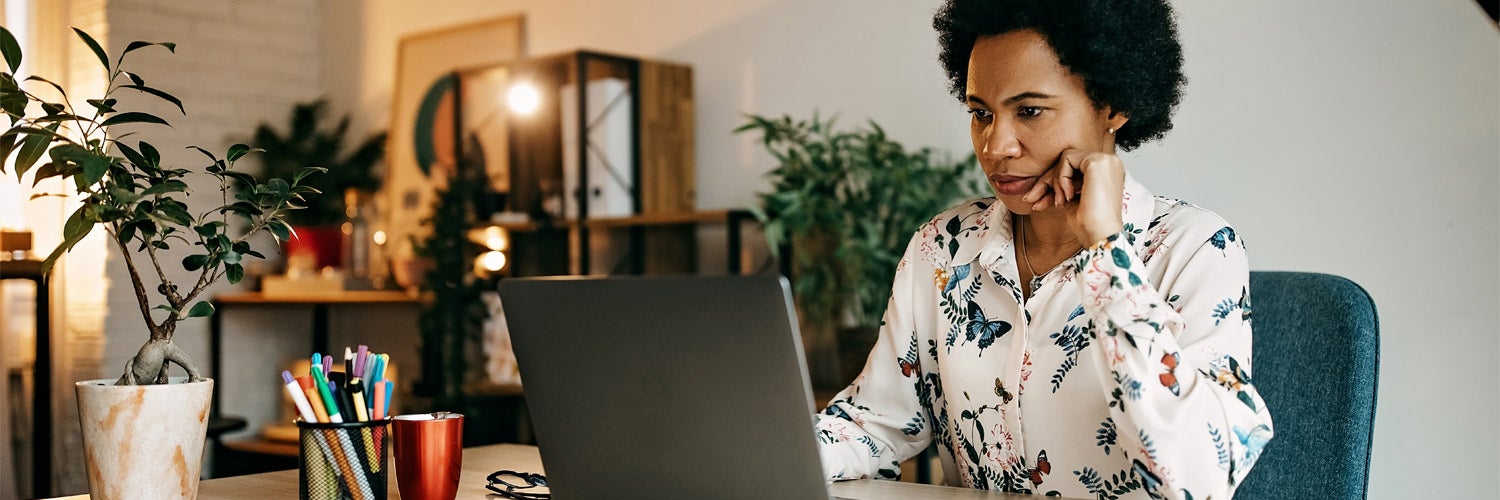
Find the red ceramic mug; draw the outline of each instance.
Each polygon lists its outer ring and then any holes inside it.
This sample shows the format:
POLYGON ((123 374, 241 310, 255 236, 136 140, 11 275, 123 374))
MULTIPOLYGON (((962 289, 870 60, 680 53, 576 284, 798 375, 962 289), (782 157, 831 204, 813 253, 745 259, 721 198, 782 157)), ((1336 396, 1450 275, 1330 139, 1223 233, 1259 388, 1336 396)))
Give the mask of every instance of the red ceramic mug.
POLYGON ((402 500, 453 500, 456 496, 462 464, 462 445, 463 415, 445 412, 395 416, 392 421, 393 447, 398 487, 402 500))

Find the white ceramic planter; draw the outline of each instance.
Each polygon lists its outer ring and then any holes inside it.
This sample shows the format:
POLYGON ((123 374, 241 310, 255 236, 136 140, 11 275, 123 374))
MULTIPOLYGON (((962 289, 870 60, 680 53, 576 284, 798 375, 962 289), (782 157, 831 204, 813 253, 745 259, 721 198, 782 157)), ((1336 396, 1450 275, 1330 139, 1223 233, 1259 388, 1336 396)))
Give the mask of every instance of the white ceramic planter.
POLYGON ((197 495, 213 380, 185 384, 186 377, 173 377, 167 385, 113 386, 114 379, 91 380, 76 383, 87 470, 92 498, 96 500, 127 500, 195 499, 197 495))

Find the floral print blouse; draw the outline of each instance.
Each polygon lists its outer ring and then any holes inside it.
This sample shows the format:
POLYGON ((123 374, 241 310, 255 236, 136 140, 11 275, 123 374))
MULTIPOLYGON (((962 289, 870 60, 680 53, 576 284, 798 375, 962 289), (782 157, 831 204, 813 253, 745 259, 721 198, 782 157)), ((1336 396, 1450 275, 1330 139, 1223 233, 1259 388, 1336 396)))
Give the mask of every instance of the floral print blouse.
POLYGON ((880 335, 861 374, 820 413, 815 423, 823 462, 831 479, 896 478, 900 463, 937 441, 945 482, 977 488, 1088 498, 1138 498, 1229 499, 1273 434, 1270 413, 1251 383, 1251 328, 1245 243, 1219 215, 1183 202, 1154 196, 1128 175, 1123 200, 1123 230, 1033 280, 1031 298, 1023 300, 1014 254, 1010 212, 993 198, 968 202, 936 216, 913 236, 898 269, 880 335))

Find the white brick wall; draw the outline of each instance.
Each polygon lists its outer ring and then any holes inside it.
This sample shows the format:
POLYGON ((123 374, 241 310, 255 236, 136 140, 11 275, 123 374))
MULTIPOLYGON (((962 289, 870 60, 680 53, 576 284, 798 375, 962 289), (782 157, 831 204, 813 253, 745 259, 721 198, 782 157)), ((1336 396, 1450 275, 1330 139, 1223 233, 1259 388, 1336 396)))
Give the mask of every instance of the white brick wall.
MULTIPOLYGON (((76 12, 75 19, 93 17, 107 23, 108 36, 99 38, 113 56, 132 40, 177 42, 175 55, 157 47, 132 52, 126 62, 127 69, 142 76, 147 84, 173 94, 185 103, 187 116, 181 116, 173 106, 132 91, 121 92, 122 106, 134 106, 168 119, 174 127, 144 126, 130 142, 144 140, 158 147, 168 164, 196 169, 206 163, 200 154, 183 148, 193 144, 220 154, 235 142, 247 142, 256 125, 264 121, 280 125, 294 103, 317 98, 324 92, 318 17, 320 10, 315 0, 73 0, 77 4, 95 4, 103 14, 76 12)), ((257 331, 276 330, 277 322, 246 326, 231 322, 227 332, 226 378, 237 397, 223 400, 225 413, 247 415, 252 430, 274 415, 276 373, 270 367, 230 363, 245 360, 234 352, 244 352, 253 358, 280 363, 281 357, 264 356, 268 340, 256 340, 257 331)), ((111 249, 109 268, 108 314, 105 325, 104 376, 114 378, 146 338, 124 266, 111 249)), ((196 319, 180 323, 174 339, 205 371, 209 370, 208 320, 196 319)), ((211 178, 191 183, 202 195, 187 199, 195 210, 206 210, 217 198, 211 178)), ((291 337, 298 355, 307 355, 304 337, 291 337)), ((174 248, 165 261, 178 262, 187 252, 174 248)), ((206 294, 229 292, 232 288, 223 283, 206 294)), ((91 56, 83 69, 95 71, 97 64, 91 56)), ((240 168, 257 169, 259 164, 248 160, 240 168)), ((81 493, 87 485, 63 491, 67 493, 81 493)), ((106 29, 89 29, 96 34, 106 29)))

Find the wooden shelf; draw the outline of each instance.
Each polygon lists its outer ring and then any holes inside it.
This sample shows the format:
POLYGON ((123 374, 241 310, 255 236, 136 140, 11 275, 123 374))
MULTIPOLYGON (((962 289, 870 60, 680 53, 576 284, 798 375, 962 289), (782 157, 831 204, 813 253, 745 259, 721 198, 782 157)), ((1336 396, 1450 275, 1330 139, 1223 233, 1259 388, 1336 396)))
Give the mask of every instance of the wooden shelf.
POLYGON ((309 304, 392 304, 419 303, 422 299, 401 291, 376 291, 363 290, 359 291, 342 291, 335 293, 313 293, 301 295, 276 295, 268 296, 259 292, 249 292, 215 295, 212 300, 217 304, 252 305, 309 304))
MULTIPOLYGON (((590 218, 583 224, 592 229, 600 229, 698 224, 729 223, 731 210, 707 211, 651 214, 620 217, 590 218)), ((541 225, 535 222, 511 222, 509 223, 487 223, 486 226, 497 226, 511 232, 533 232, 541 230, 541 225)), ((553 228, 572 230, 577 228, 580 223, 576 220, 553 222, 553 228)))

